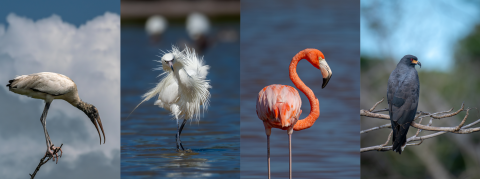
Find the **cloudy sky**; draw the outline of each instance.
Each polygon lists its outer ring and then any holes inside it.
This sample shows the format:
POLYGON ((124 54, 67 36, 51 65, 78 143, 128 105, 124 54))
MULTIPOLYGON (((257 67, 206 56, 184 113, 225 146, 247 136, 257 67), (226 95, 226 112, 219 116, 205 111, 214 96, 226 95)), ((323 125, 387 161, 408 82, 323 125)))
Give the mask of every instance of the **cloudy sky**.
POLYGON ((75 9, 84 7, 89 4, 92 8, 91 12, 78 15, 79 10, 68 12, 68 8, 75 8, 70 5, 56 11, 62 3, 50 6, 43 4, 30 4, 19 0, 18 4, 27 3, 27 7, 10 4, 0 6, 0 54, 0 115, 0 176, 7 178, 27 178, 34 170, 46 150, 45 139, 40 118, 45 103, 41 100, 22 96, 9 91, 5 86, 9 80, 17 76, 47 71, 63 74, 71 78, 77 85, 80 97, 83 101, 93 104, 98 108, 104 127, 106 138, 106 143, 99 146, 99 138, 96 129, 85 114, 64 101, 56 100, 52 103, 47 118, 47 128, 53 143, 57 146, 63 143, 63 156, 57 164, 50 162, 43 166, 37 174, 37 178, 120 178, 120 39, 120 27, 119 2, 114 3, 113 10, 96 8, 109 5, 105 4, 96 6, 91 1, 86 1, 81 5, 77 5, 75 9), (28 9, 35 7, 41 11, 25 13, 28 9))

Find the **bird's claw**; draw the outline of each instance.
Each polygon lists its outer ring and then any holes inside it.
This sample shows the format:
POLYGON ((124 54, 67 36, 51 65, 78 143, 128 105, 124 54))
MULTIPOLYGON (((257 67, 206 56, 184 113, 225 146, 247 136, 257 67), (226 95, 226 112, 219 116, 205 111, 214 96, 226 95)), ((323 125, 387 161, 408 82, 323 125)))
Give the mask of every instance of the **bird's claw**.
POLYGON ((63 152, 61 148, 60 147, 56 147, 52 144, 49 149, 48 148, 44 157, 46 156, 54 158, 53 159, 54 162, 55 160, 57 164, 58 162, 58 158, 62 156, 63 154, 63 152), (61 153, 60 156, 58 155, 58 151, 62 152, 61 153))

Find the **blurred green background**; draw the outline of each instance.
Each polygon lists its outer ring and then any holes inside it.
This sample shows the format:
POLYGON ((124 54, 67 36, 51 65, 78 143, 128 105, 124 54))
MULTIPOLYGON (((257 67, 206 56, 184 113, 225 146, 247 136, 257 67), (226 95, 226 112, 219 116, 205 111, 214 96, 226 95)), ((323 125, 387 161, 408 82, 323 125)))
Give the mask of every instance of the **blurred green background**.
MULTIPOLYGON (((480 48, 480 1, 461 0, 457 1, 396 1, 362 0, 361 9, 361 109, 369 109, 378 101, 386 96, 388 77, 403 56, 409 54, 416 55, 422 64, 422 68, 416 67, 420 80, 420 96, 418 110, 429 112, 435 112, 447 110, 453 107, 457 110, 464 101, 466 107, 472 108, 465 124, 470 123, 480 118, 480 48)), ((455 134, 449 133, 425 140, 420 146, 407 146, 401 155, 392 151, 382 152, 373 151, 361 153, 361 178, 480 178, 480 132, 468 134, 455 134)), ((386 141, 391 129, 381 129, 361 135, 361 148, 382 144, 386 141)), ((433 126, 449 127, 458 125, 465 115, 464 111, 457 116, 433 121, 433 126)), ((363 130, 389 123, 385 120, 361 117, 361 129, 363 130)), ((407 137, 412 137, 418 129, 411 127, 407 137)), ((376 109, 382 109, 387 107, 387 102, 383 101, 376 109)), ((423 131, 419 136, 434 133, 427 131, 423 131)), ((430 119, 426 117, 421 124, 427 124, 430 119)))

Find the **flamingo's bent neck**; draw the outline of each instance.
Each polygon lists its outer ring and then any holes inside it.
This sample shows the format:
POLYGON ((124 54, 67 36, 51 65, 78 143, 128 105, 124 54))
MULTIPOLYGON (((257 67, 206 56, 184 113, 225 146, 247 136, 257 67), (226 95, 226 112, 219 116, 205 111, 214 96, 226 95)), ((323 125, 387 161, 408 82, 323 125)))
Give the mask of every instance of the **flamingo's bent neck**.
POLYGON ((296 87, 306 95, 309 100, 310 106, 311 107, 309 115, 305 118, 301 120, 298 120, 293 129, 293 130, 297 131, 302 130, 309 128, 313 125, 320 114, 319 103, 318 99, 315 96, 312 90, 304 84, 297 74, 296 69, 298 62, 303 59, 306 59, 315 66, 315 63, 319 64, 318 59, 312 59, 313 53, 310 49, 306 49, 296 54, 293 58, 291 63, 289 67, 289 74, 290 78, 296 87))

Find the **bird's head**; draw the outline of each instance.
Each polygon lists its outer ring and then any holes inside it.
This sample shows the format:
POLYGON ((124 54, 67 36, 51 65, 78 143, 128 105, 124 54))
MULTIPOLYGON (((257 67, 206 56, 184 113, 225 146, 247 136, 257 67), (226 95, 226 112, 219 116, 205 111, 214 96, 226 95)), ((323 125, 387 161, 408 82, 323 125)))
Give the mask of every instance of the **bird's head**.
POLYGON ((421 63, 419 62, 417 57, 413 55, 406 55, 402 58, 401 63, 403 63, 414 67, 415 65, 419 65, 421 69, 421 63))
POLYGON ((100 141, 100 145, 101 143, 101 137, 100 132, 98 127, 99 125, 102 132, 104 139, 104 144, 105 142, 105 134, 104 132, 102 123, 97 108, 93 105, 86 103, 80 104, 84 106, 80 107, 79 107, 90 119, 93 124, 94 124, 97 131, 99 135, 100 141), (98 122, 98 125, 97 124, 98 122))
POLYGON ((320 69, 323 77, 323 81, 322 88, 325 88, 329 81, 332 75, 332 72, 327 62, 326 61, 324 56, 322 52, 316 49, 307 49, 305 50, 307 58, 306 59, 314 66, 318 69, 320 69))
POLYGON ((174 69, 175 57, 173 53, 166 53, 166 55, 165 53, 161 59, 161 61, 163 68, 163 70, 166 71, 166 72, 171 70, 172 72, 176 71, 174 69))

